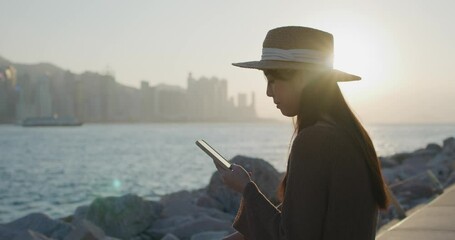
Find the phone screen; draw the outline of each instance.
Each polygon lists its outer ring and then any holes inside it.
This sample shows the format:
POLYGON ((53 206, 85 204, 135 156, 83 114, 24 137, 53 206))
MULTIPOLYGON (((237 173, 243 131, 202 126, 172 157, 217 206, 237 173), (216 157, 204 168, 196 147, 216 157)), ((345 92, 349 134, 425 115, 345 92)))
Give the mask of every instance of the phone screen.
POLYGON ((203 140, 199 140, 197 141, 196 142, 196 146, 197 145, 213 159, 219 162, 223 166, 227 169, 231 169, 231 164, 222 156, 207 143, 203 140))

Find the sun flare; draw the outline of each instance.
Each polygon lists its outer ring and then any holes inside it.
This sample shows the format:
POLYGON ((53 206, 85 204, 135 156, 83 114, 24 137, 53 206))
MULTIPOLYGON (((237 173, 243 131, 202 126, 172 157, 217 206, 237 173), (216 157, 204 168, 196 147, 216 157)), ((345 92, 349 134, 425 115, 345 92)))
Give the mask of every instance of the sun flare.
POLYGON ((351 30, 344 28, 335 33, 334 68, 353 74, 361 76, 362 80, 352 83, 341 83, 340 86, 344 94, 348 95, 352 99, 359 100, 363 100, 367 98, 385 83, 380 81, 383 77, 384 73, 383 68, 383 64, 385 60, 385 46, 379 39, 375 37, 373 33, 365 32, 357 33, 356 30, 351 30))

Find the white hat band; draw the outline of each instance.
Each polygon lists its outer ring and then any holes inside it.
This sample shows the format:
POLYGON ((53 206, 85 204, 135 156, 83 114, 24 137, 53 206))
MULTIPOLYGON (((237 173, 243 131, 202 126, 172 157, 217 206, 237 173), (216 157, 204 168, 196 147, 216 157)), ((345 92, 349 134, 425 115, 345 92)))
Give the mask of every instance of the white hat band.
POLYGON ((327 55, 322 52, 310 49, 287 49, 289 50, 274 48, 263 48, 262 53, 261 60, 271 60, 286 61, 297 62, 310 63, 324 65, 331 68, 333 67, 332 57, 327 57, 327 55))

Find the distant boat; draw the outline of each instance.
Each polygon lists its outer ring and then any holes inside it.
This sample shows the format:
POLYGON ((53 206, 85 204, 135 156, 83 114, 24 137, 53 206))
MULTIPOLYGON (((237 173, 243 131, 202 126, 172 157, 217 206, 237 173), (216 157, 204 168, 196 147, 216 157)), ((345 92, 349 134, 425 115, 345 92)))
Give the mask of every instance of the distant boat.
POLYGON ((33 117, 31 118, 27 118, 21 122, 23 127, 52 126, 80 126, 84 124, 75 118, 71 117, 33 117))

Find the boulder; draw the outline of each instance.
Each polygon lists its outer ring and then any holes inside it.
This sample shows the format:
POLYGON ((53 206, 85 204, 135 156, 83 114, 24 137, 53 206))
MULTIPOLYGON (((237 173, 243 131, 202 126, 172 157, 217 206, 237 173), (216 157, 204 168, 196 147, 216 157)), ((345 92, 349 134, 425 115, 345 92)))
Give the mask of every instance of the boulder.
POLYGON ((197 197, 191 192, 185 190, 177 192, 166 195, 161 198, 160 203, 163 207, 161 214, 161 217, 165 218, 168 217, 180 215, 190 215, 194 212, 194 208, 197 197))
POLYGON ((425 168, 417 168, 413 166, 410 164, 404 164, 394 168, 395 172, 396 179, 400 180, 401 181, 417 175, 417 174, 421 173, 427 169, 425 168))
POLYGON ((77 207, 72 217, 67 217, 67 219, 71 219, 71 223, 76 223, 80 221, 86 217, 89 207, 90 206, 81 206, 77 207))
POLYGON ((155 237, 162 236, 173 231, 177 226, 183 225, 195 220, 195 217, 191 216, 172 216, 174 217, 170 217, 162 219, 157 220, 150 229, 147 230, 147 232, 150 235, 155 237))
POLYGON ((439 185, 440 184, 446 182, 446 181, 449 177, 452 171, 451 171, 447 165, 439 164, 441 165, 435 165, 429 166, 429 171, 431 171, 437 179, 439 185))
POLYGON ((396 186, 392 189, 394 193, 395 197, 397 197, 402 205, 410 205, 411 202, 420 199, 427 199, 437 194, 439 190, 430 182, 426 176, 422 176, 422 178, 417 178, 410 181, 396 186))
POLYGON ((449 153, 453 153, 451 154, 455 153, 455 139, 454 137, 450 137, 444 140, 443 141, 443 151, 449 153))
POLYGON ((386 168, 381 170, 383 177, 388 185, 393 184, 400 181, 399 174, 398 176, 397 169, 393 168, 386 168))
POLYGON ((148 229, 146 232, 147 235, 153 237, 154 239, 159 238, 166 235, 170 233, 176 236, 181 239, 189 239, 193 235, 201 232, 212 231, 220 231, 233 232, 234 230, 232 227, 232 221, 225 220, 219 219, 204 215, 200 216, 194 217, 175 216, 157 221, 152 228, 148 229))
MULTIPOLYGON (((44 236, 48 238, 57 239, 64 239, 74 228, 69 224, 59 220, 54 220, 44 214, 40 213, 32 213, 14 221, 3 225, 2 226, 3 229, 7 229, 13 232, 24 234, 24 238, 28 236, 30 239, 34 239, 29 237, 33 237, 37 239, 41 239, 44 236)), ((7 238, 0 238, 3 239, 9 239, 7 238)))
POLYGON ((443 185, 446 188, 450 186, 455 183, 455 171, 451 173, 443 185))
POLYGON ((128 239, 142 232, 151 226, 153 222, 159 218, 162 206, 158 202, 147 201, 135 195, 130 194, 120 197, 116 197, 96 198, 88 208, 77 208, 74 219, 77 221, 82 217, 88 220, 105 231, 106 235, 122 239, 128 239))
MULTIPOLYGON (((172 233, 176 234, 176 232, 181 231, 177 229, 188 228, 185 226, 192 226, 195 222, 199 222, 202 219, 211 219, 215 223, 220 223, 220 222, 224 223, 227 229, 232 230, 231 226, 234 216, 229 215, 229 218, 219 218, 211 216, 207 214, 201 213, 196 213, 198 214, 193 213, 192 215, 181 215, 173 216, 157 220, 153 225, 153 226, 146 231, 146 234, 155 238, 161 237, 168 233, 172 233)), ((215 209, 211 209, 214 211, 220 211, 215 209)), ((212 229, 204 229, 207 230, 214 230, 212 229)), ((178 235, 180 237, 182 236, 178 235)))
POLYGON ((399 164, 401 164, 408 158, 412 156, 412 154, 410 153, 398 153, 396 154, 395 154, 389 157, 391 158, 391 159, 399 164))
POLYGON ((397 166, 398 164, 395 160, 389 157, 378 157, 379 161, 380 159, 381 164, 381 168, 393 168, 397 166))
POLYGON ((455 156, 451 156, 444 152, 441 152, 429 161, 428 165, 445 165, 448 167, 450 167, 453 162, 455 162, 455 156))
POLYGON ((75 229, 68 235, 63 239, 66 240, 114 240, 114 238, 107 237, 102 229, 96 226, 92 223, 87 220, 83 219, 76 223, 75 224, 75 229))
POLYGON ((163 238, 160 239, 163 240, 179 240, 179 238, 174 235, 169 233, 170 234, 166 234, 163 238))
POLYGON ((435 143, 431 143, 427 145, 425 149, 429 151, 434 151, 432 152, 438 153, 442 151, 442 147, 439 145, 435 143))
POLYGON ((54 240, 50 238, 49 238, 44 235, 34 231, 30 230, 19 230, 9 229, 2 226, 0 226, 0 239, 11 240, 54 240))
POLYGON ((185 190, 163 196, 160 202, 163 208, 161 214, 162 219, 171 217, 180 216, 184 216, 197 217, 203 215, 211 216, 212 217, 232 221, 234 216, 223 212, 215 208, 202 207, 197 205, 198 201, 202 195, 206 197, 205 193, 198 191, 189 192, 189 191, 185 190))
POLYGON ((221 203, 217 201, 211 197, 206 193, 202 194, 204 195, 199 196, 196 202, 196 205, 202 207, 209 208, 222 209, 221 203))
POLYGON ((205 216, 175 227, 171 233, 182 239, 187 239, 194 235, 198 233, 210 231, 218 231, 233 232, 232 224, 231 222, 217 219, 207 216, 205 216))
POLYGON ((127 239, 129 240, 155 240, 159 238, 154 238, 146 234, 141 234, 139 235, 138 235, 132 238, 127 239))
MULTIPOLYGON (((281 174, 269 163, 261 159, 242 156, 236 156, 230 162, 243 166, 248 172, 252 172, 252 178, 258 186, 263 194, 270 200, 275 203, 277 203, 276 193, 281 180, 281 174)), ((233 214, 237 212, 240 202, 241 194, 233 191, 226 187, 222 181, 217 171, 212 176, 209 184, 207 187, 207 195, 209 196, 219 203, 218 205, 220 210, 233 214)))
POLYGON ((203 232, 193 235, 190 240, 215 240, 221 239, 229 234, 227 231, 210 231, 206 232, 203 232))
POLYGON ((455 161, 455 155, 450 155, 446 152, 442 152, 439 154, 430 161, 427 165, 428 169, 432 170, 435 175, 438 179, 439 181, 444 182, 446 181, 452 171, 454 171, 455 161))
POLYGON ((415 151, 402 162, 402 164, 407 164, 411 165, 415 167, 420 166, 424 166, 433 158, 439 153, 432 150, 423 149, 419 149, 415 151))

